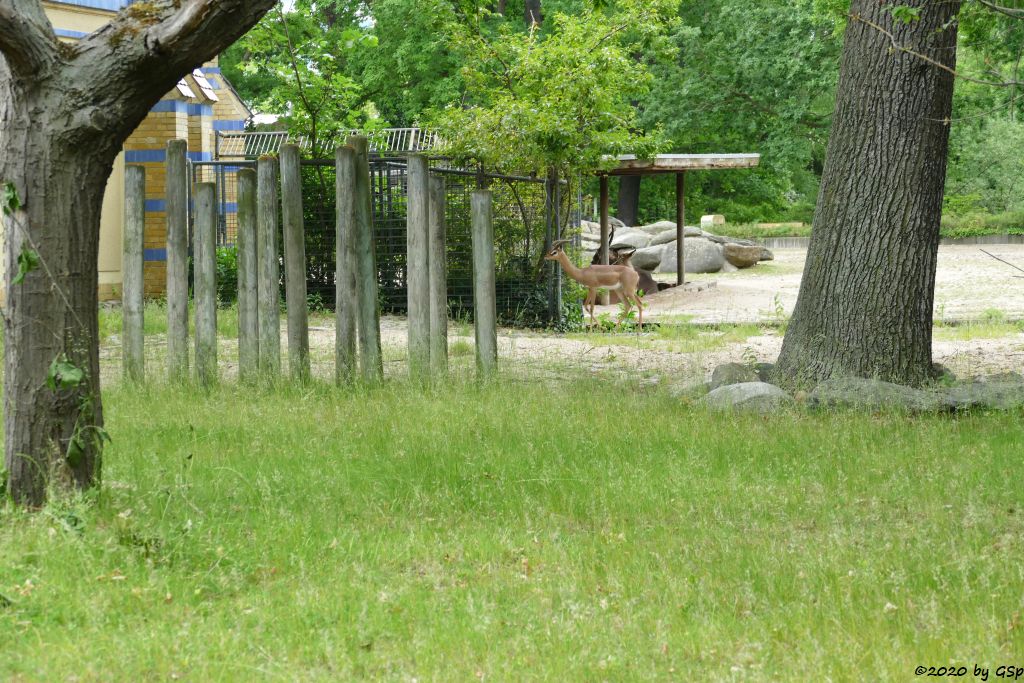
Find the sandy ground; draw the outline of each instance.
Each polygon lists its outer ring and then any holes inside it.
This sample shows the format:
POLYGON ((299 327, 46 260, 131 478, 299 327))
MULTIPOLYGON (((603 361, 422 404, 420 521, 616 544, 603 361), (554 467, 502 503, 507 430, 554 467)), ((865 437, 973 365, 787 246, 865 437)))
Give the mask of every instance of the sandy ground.
MULTIPOLYGON (((677 315, 686 315, 692 322, 711 323, 761 322, 790 315, 796 302, 806 254, 804 249, 775 249, 775 261, 758 264, 754 268, 729 274, 687 275, 688 280, 713 280, 717 285, 699 292, 668 290, 647 297, 648 315, 652 320, 677 315)), ((988 309, 999 309, 1010 319, 1024 319, 1024 279, 1024 275, 982 253, 978 246, 945 246, 940 248, 937 272, 935 310, 936 320, 957 321, 982 319, 988 309)), ((1024 245, 995 245, 982 248, 1024 268, 1024 245)), ((615 307, 603 309, 599 309, 614 313, 615 307)))
MULTIPOLYGON (((683 385, 704 381, 718 364, 734 361, 773 362, 781 349, 782 335, 772 327, 793 313, 806 251, 791 249, 776 251, 776 260, 738 273, 689 276, 702 283, 703 289, 666 290, 648 299, 649 318, 666 323, 761 323, 760 331, 742 341, 724 345, 708 344, 709 350, 684 353, 674 350, 672 341, 660 341, 651 334, 590 335, 582 339, 564 335, 505 329, 499 332, 499 353, 504 369, 524 378, 566 381, 581 372, 651 384, 683 385)), ((977 247, 955 246, 940 249, 936 301, 936 320, 950 322, 986 319, 999 310, 1006 320, 1024 320, 1024 279, 1015 278, 1015 271, 983 254, 977 247)), ((1024 334, 1009 331, 1003 337, 934 342, 934 358, 963 378, 1006 371, 1024 372, 1024 334)), ((381 324, 385 371, 388 376, 399 377, 407 374, 406 331, 405 319, 385 317, 381 324)), ((314 374, 327 379, 333 376, 334 327, 330 318, 317 318, 311 329, 311 352, 314 374)), ((451 324, 449 335, 453 367, 471 373, 473 334, 470 326, 451 324)), ((104 381, 117 381, 120 374, 120 343, 115 336, 101 350, 104 381)), ((147 338, 147 367, 151 375, 164 371, 166 340, 161 336, 147 338)), ((237 375, 237 341, 222 339, 218 348, 222 375, 229 379, 237 375)), ((992 246, 985 249, 1010 261, 1024 265, 1024 246, 992 246)), ((287 367, 286 332, 282 323, 282 365, 287 367)), ((710 327, 699 334, 713 337, 722 333, 710 327)), ((618 307, 606 307, 614 316, 618 307)))

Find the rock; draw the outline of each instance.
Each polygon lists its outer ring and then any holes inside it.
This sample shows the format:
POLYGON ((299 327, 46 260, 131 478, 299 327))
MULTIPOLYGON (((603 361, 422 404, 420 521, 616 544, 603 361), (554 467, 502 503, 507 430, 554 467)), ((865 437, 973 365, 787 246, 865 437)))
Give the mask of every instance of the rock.
MULTIPOLYGON (((693 238, 684 240, 685 273, 710 273, 720 271, 725 262, 722 245, 700 238, 693 238)), ((657 272, 666 273, 675 273, 678 269, 676 250, 676 243, 672 242, 662 246, 663 250, 660 265, 657 272)))
POLYGON ((739 238, 730 237, 725 239, 727 240, 727 243, 734 244, 742 246, 756 246, 760 247, 760 245, 756 245, 753 241, 739 238))
POLYGON ((609 246, 614 249, 639 249, 649 246, 650 240, 650 236, 643 232, 636 230, 624 230, 617 231, 609 246))
POLYGON ((651 246, 666 244, 670 242, 676 241, 677 235, 675 228, 661 232, 652 237, 649 244, 651 246))
POLYGON ((738 272, 740 269, 727 261, 723 265, 722 269, 718 272, 727 273, 738 272))
POLYGON ((655 235, 670 230, 674 233, 676 229, 676 223, 671 221, 658 221, 658 222, 642 226, 638 226, 636 229, 645 232, 650 235, 655 235))
POLYGON ((716 367, 712 374, 710 386, 712 390, 728 385, 755 382, 759 381, 757 373, 754 369, 746 365, 738 363, 727 363, 716 367))
POLYGON ((763 248, 755 246, 745 246, 733 243, 724 244, 723 253, 726 261, 739 268, 747 268, 755 266, 758 262, 763 248))
POLYGON ((711 228, 717 225, 725 224, 725 217, 722 215, 706 215, 701 217, 701 227, 705 229, 711 228))
POLYGON ((774 363, 765 363, 756 363, 753 367, 758 377, 759 381, 770 383, 771 375, 774 371, 775 365, 774 363))
POLYGON ((609 224, 611 229, 616 230, 624 229, 628 227, 619 219, 614 217, 609 217, 609 224))
POLYGON ((652 246, 639 249, 633 254, 631 261, 634 268, 649 271, 654 271, 661 263, 663 248, 662 246, 652 246))
POLYGON ((973 409, 989 409, 999 411, 1009 411, 1024 406, 1024 381, 1006 378, 1010 381, 993 381, 989 378, 982 382, 967 382, 956 384, 946 390, 944 396, 953 410, 965 411, 973 409))
POLYGON ((709 382, 702 382, 693 384, 674 384, 669 386, 668 391, 670 395, 677 399, 692 400, 696 400, 701 398, 708 394, 711 389, 709 382))
POLYGON ((584 234, 590 233, 600 235, 600 225, 599 223, 583 220, 581 220, 581 228, 584 234))
POLYGON ((794 399, 783 390, 773 385, 761 382, 748 382, 723 386, 713 390, 699 402, 712 410, 730 410, 740 412, 748 412, 764 414, 774 412, 796 405, 794 399))
POLYGON ((914 388, 895 384, 879 380, 851 377, 827 380, 817 385, 808 396, 808 404, 814 407, 823 408, 841 407, 873 411, 885 410, 915 412, 933 412, 949 410, 951 406, 945 397, 914 388))
POLYGON ((762 247, 761 255, 758 260, 759 262, 768 261, 774 261, 774 254, 769 249, 762 247))
POLYGON ((708 232, 702 231, 700 236, 706 239, 714 242, 723 245, 729 242, 729 239, 708 232))

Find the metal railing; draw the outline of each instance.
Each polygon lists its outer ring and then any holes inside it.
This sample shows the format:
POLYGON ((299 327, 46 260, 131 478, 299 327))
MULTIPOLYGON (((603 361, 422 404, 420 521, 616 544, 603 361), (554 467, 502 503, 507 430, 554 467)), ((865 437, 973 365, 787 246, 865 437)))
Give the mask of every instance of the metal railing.
POLYGON ((311 140, 304 136, 293 137, 286 131, 232 132, 217 131, 215 142, 215 156, 216 160, 235 159, 256 159, 261 156, 277 154, 281 146, 287 143, 297 144, 305 151, 318 158, 330 158, 336 141, 352 135, 365 135, 369 138, 370 152, 381 156, 423 152, 436 148, 439 142, 436 133, 428 129, 414 128, 392 128, 369 131, 351 130, 318 141, 319 150, 312 150, 311 140))

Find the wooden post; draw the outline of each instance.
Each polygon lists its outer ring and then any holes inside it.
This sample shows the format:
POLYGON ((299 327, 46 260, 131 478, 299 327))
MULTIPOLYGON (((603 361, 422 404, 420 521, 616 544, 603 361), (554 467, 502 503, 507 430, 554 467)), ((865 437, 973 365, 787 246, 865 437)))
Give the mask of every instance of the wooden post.
POLYGON ((431 361, 430 352, 430 276, 428 255, 430 194, 429 189, 429 168, 427 158, 418 154, 408 156, 407 233, 407 294, 408 346, 410 375, 413 380, 423 382, 429 378, 431 361))
POLYGON ((238 261, 239 364, 239 378, 243 381, 250 381, 256 377, 259 369, 258 284, 257 238, 256 215, 257 173, 252 169, 241 169, 237 174, 238 228, 237 237, 238 261))
POLYGON ((280 373, 280 324, 279 299, 280 269, 277 242, 278 222, 277 181, 278 162, 274 157, 261 157, 257 165, 258 180, 257 189, 257 224, 258 292, 259 300, 258 309, 260 372, 266 376, 277 378, 280 373))
POLYGON ((144 242, 145 216, 145 167, 130 164, 126 167, 125 184, 125 209, 123 239, 123 262, 122 303, 123 325, 122 335, 123 357, 123 372, 125 379, 135 382, 143 382, 145 378, 144 345, 144 242))
POLYGON ((435 375, 444 375, 448 369, 448 353, 447 336, 448 312, 446 267, 447 263, 446 244, 446 182, 444 176, 436 175, 430 181, 429 241, 430 339, 430 358, 431 372, 435 375))
POLYGON ((168 330, 167 342, 168 354, 168 374, 171 381, 187 380, 189 369, 189 353, 188 344, 189 322, 188 295, 188 173, 186 160, 187 144, 185 140, 176 139, 168 142, 166 160, 166 211, 167 233, 166 291, 167 295, 168 330))
POLYGON ((213 183, 199 183, 195 189, 194 252, 195 341, 195 366, 196 378, 201 385, 208 386, 216 382, 218 373, 217 364, 216 281, 217 186, 213 183))
POLYGON ((340 384, 351 382, 356 375, 357 313, 356 299, 357 291, 355 251, 356 209, 356 150, 349 145, 336 149, 336 284, 335 301, 336 323, 335 355, 336 365, 336 381, 340 384))
MULTIPOLYGON (((600 264, 605 265, 609 265, 610 235, 609 194, 609 179, 607 175, 600 175, 600 221, 601 241, 599 254, 600 258, 600 264)), ((604 291, 600 295, 598 304, 602 305, 608 305, 610 300, 608 292, 604 291)))
POLYGON ((306 275, 305 238, 304 233, 300 157, 299 146, 287 143, 280 148, 282 217, 285 264, 288 340, 289 374, 293 380, 306 381, 310 378, 308 314, 306 275))
POLYGON ((497 336, 494 241, 492 192, 488 190, 478 190, 473 192, 471 202, 474 294, 474 310, 476 341, 476 356, 478 372, 481 377, 489 376, 497 367, 497 336))
POLYGON ((676 191, 677 209, 676 213, 677 227, 677 240, 676 244, 677 254, 677 285, 681 285, 685 283, 685 263, 684 258, 685 222, 685 172, 681 172, 676 174, 676 191))
POLYGON ((356 203, 355 244, 357 268, 358 334, 361 376, 365 382, 375 383, 383 380, 383 369, 380 340, 377 273, 373 227, 372 196, 369 162, 369 144, 366 136, 351 136, 347 142, 356 150, 356 203))

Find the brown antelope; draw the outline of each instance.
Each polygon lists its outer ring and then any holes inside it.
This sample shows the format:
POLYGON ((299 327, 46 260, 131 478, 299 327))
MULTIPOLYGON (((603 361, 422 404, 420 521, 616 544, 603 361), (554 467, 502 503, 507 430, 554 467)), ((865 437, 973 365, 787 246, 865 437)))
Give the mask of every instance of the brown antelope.
POLYGON ((623 299, 626 313, 631 309, 632 304, 636 304, 639 314, 639 330, 642 331, 643 317, 643 305, 636 293, 639 280, 637 272, 630 265, 591 265, 582 269, 574 265, 561 247, 570 240, 560 240, 553 243, 551 250, 544 256, 545 260, 558 261, 568 276, 589 289, 583 306, 589 312, 592 325, 596 324, 594 316, 595 302, 599 288, 619 292, 623 299))
MULTIPOLYGON (((631 259, 637 250, 633 249, 631 250, 613 250, 610 254, 610 261, 611 265, 619 265, 628 266, 634 269, 637 273, 639 277, 638 286, 638 292, 642 292, 646 295, 658 293, 662 288, 648 271, 636 268, 631 262, 631 259)), ((611 302, 616 304, 620 300, 613 296, 611 302)))

